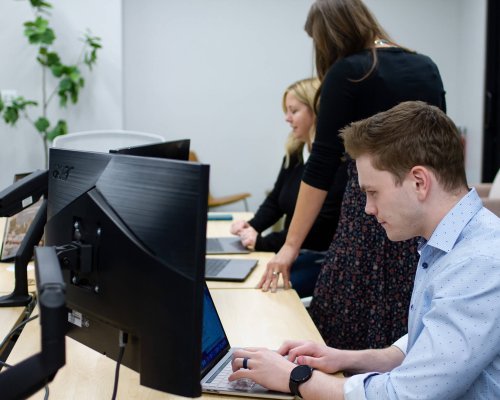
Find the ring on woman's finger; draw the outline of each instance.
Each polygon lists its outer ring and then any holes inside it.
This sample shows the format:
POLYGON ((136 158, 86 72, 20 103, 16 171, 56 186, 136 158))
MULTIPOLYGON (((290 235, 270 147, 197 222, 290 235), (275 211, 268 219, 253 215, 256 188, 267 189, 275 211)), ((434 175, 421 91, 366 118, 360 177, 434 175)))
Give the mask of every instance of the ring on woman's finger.
POLYGON ((243 358, 243 362, 242 367, 244 369, 248 369, 248 362, 249 358, 243 358))
POLYGON ((277 271, 273 271, 272 273, 273 277, 275 277, 279 275, 279 272, 277 271))

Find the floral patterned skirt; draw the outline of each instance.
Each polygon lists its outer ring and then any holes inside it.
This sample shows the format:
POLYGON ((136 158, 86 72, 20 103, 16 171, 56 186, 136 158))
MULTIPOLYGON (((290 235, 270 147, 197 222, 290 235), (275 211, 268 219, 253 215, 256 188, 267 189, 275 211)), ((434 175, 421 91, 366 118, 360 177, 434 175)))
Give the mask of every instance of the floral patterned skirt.
POLYGON ((408 310, 418 258, 416 239, 402 242, 391 242, 376 218, 365 213, 365 194, 359 189, 357 172, 354 161, 348 160, 348 179, 337 230, 326 256, 316 283, 313 299, 309 310, 314 321, 325 341, 329 346, 344 349, 382 348, 390 345, 407 332, 407 324, 408 310))

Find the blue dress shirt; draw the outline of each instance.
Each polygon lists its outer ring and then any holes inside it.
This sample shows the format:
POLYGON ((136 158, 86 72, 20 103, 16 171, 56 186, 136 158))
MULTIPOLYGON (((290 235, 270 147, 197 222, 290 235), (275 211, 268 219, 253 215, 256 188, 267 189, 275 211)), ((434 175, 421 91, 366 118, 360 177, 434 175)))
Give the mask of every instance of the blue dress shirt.
POLYGON ((406 355, 401 365, 388 373, 371 373, 357 375, 347 380, 343 390, 347 400, 362 399, 475 399, 500 399, 500 219, 483 207, 476 191, 472 189, 441 221, 428 241, 422 241, 419 247, 420 259, 416 274, 409 315, 406 355))

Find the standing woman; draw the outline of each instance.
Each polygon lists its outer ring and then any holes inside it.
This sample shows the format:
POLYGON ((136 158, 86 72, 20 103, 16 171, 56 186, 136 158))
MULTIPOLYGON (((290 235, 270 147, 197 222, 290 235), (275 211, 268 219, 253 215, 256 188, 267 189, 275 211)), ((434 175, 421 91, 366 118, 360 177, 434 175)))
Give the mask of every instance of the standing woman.
MULTIPOLYGON (((319 210, 344 155, 343 143, 339 137, 339 130, 351 122, 366 118, 406 100, 421 100, 445 110, 445 94, 438 68, 430 58, 404 48, 393 42, 361 0, 317 0, 312 4, 304 29, 314 40, 317 73, 321 81, 316 138, 304 173, 293 219, 284 245, 269 263, 260 283, 263 290, 275 290, 281 274, 285 287, 289 287, 289 275, 290 267, 319 210)), ((365 194, 360 190, 354 161, 347 160, 348 178, 338 226, 316 284, 310 313, 328 346, 347 349, 378 348, 390 345, 407 331, 407 318, 413 278, 418 257, 415 241, 390 242, 383 229, 374 218, 364 212, 365 194)))

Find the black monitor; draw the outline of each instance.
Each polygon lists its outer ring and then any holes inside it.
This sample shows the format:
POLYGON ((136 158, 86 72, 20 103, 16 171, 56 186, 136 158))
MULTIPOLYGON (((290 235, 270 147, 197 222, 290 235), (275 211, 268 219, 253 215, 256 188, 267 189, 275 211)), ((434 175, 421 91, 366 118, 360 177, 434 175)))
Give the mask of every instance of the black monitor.
POLYGON ((110 150, 110 153, 134 155, 138 156, 155 157, 189 161, 190 139, 183 139, 180 140, 156 143, 152 144, 142 145, 110 150))
POLYGON ((122 363, 139 372, 141 384, 158 390, 189 397, 201 396, 200 377, 202 318, 209 165, 157 158, 75 151, 52 148, 50 152, 49 186, 45 242, 47 246, 56 246, 63 270, 68 311, 68 336, 116 360, 119 356, 119 340, 127 341, 122 363))

